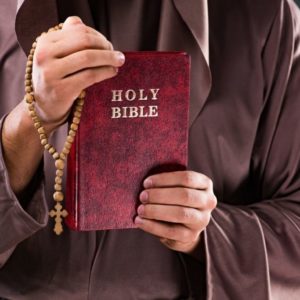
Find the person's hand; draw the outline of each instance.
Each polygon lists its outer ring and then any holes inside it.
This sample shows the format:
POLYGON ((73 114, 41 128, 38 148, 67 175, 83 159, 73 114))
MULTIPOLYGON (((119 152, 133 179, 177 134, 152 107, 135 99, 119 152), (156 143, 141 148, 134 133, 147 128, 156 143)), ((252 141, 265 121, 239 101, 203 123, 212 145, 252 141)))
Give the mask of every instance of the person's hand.
POLYGON ((164 173, 148 177, 144 182, 144 186, 145 190, 140 194, 140 201, 143 203, 137 208, 138 215, 135 219, 135 224, 141 229, 158 237, 162 243, 172 250, 188 253, 192 253, 200 241, 200 235, 209 223, 212 210, 217 206, 217 200, 213 192, 213 183, 209 178, 202 174, 191 171, 180 171, 176 172, 164 173))
POLYGON ((44 123, 49 124, 61 124, 65 120, 74 101, 78 96, 82 90, 96 83, 117 75, 118 67, 122 66, 125 60, 124 55, 120 52, 114 51, 111 43, 101 34, 95 30, 87 26, 77 17, 69 17, 63 25, 62 30, 50 32, 41 36, 38 40, 33 62, 33 76, 32 78, 38 114, 44 123))

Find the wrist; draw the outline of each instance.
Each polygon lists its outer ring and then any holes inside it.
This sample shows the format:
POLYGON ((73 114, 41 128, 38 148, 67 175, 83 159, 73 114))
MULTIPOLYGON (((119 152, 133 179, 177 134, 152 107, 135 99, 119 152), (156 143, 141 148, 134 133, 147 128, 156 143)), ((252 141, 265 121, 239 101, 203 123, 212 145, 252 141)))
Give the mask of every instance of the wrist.
MULTIPOLYGON (((24 116, 25 114, 29 120, 29 122, 33 127, 35 123, 39 123, 43 128, 47 137, 50 137, 52 133, 56 131, 59 127, 65 123, 68 117, 69 113, 68 111, 64 116, 54 120, 49 120, 45 115, 38 105, 37 103, 27 104, 25 99, 21 104, 24 112, 24 116), (34 109, 33 111, 33 107, 34 105, 34 109), (31 106, 32 108, 29 107, 31 106)), ((36 132, 38 132, 38 129, 35 129, 36 132)))

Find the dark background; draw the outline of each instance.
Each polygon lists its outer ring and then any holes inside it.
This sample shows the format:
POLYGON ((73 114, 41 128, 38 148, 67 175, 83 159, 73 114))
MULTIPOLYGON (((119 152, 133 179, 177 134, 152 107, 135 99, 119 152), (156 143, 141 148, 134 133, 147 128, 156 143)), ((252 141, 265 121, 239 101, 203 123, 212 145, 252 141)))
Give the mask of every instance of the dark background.
POLYGON ((296 0, 296 2, 300 7, 300 0, 296 0))

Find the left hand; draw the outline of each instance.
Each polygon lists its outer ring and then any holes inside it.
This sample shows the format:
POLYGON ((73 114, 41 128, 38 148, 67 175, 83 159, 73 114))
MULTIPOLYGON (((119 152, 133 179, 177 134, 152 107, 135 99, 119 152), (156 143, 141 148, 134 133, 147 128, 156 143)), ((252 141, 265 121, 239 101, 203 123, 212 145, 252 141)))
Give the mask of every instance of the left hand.
POLYGON ((179 171, 177 172, 164 173, 148 177, 144 182, 145 189, 140 195, 140 201, 143 203, 137 208, 138 215, 135 220, 135 224, 141 229, 158 237, 164 245, 173 250, 185 253, 192 253, 199 243, 201 233, 209 223, 212 210, 217 206, 217 200, 213 192, 213 183, 209 178, 202 174, 191 171, 179 171))

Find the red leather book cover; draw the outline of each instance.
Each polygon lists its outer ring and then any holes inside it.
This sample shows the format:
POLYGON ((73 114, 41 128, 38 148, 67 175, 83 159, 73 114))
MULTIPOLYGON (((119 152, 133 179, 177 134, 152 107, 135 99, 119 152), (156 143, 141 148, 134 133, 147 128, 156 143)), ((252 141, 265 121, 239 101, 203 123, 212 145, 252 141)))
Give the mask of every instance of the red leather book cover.
POLYGON ((68 159, 66 202, 66 207, 69 214, 66 220, 67 224, 71 229, 80 230, 97 230, 135 228, 134 219, 139 202, 138 198, 141 191, 143 181, 148 175, 167 171, 184 170, 187 164, 188 127, 189 83, 190 61, 188 55, 178 52, 125 52, 126 61, 116 77, 102 82, 88 88, 80 125, 68 159))

